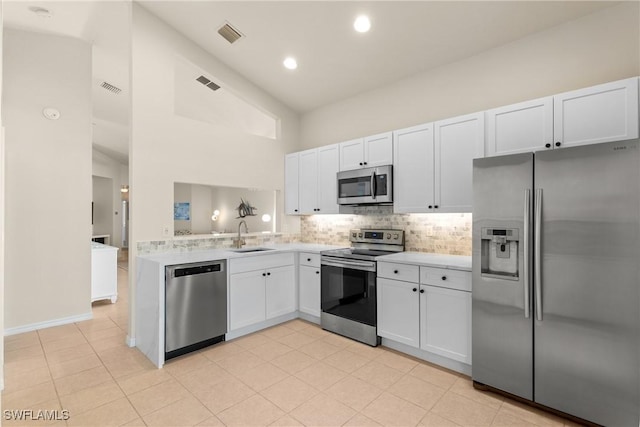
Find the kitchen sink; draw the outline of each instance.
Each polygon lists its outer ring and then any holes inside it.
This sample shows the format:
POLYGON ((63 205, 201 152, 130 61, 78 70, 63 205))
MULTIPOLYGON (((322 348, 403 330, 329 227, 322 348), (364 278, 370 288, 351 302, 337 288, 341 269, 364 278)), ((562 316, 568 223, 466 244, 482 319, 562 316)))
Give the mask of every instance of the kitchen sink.
POLYGON ((269 251, 273 250, 272 248, 252 247, 248 247, 250 248, 232 249, 233 252, 241 253, 260 252, 265 251, 269 251))

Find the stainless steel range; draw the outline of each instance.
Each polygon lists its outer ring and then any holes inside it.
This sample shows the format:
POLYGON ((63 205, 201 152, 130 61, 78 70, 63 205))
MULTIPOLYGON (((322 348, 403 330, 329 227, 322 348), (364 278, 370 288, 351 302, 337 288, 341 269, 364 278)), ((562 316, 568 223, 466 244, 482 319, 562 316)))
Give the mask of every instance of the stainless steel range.
POLYGON ((377 268, 377 258, 381 256, 404 251, 404 231, 388 229, 352 229, 350 233, 351 248, 340 249, 321 252, 321 324, 322 328, 376 347, 380 342, 377 332, 376 276, 377 268))

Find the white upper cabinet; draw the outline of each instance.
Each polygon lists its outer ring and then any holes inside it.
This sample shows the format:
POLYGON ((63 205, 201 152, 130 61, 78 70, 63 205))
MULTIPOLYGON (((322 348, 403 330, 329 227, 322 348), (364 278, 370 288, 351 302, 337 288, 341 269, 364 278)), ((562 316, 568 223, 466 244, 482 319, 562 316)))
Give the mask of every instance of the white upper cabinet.
POLYGON ((638 94, 638 78, 633 78, 617 81, 565 93, 554 96, 554 145, 558 147, 566 147, 637 138, 639 133, 638 94))
POLYGON ((285 156, 285 213, 290 215, 299 214, 299 190, 298 186, 299 162, 299 157, 298 153, 293 153, 285 156))
POLYGON ((485 144, 487 156, 510 154, 524 152, 529 152, 552 147, 553 142, 553 96, 533 100, 489 110, 485 113, 486 127, 486 137, 485 144))
POLYGON ((638 78, 631 78, 547 97, 486 111, 486 152, 488 156, 499 155, 559 148, 637 138, 639 133, 638 112, 638 78))
POLYGON ((323 213, 330 214, 338 213, 339 207, 337 200, 337 174, 339 167, 339 144, 334 144, 287 155, 285 159, 285 204, 286 214, 319 214, 323 213))
POLYGON ((434 156, 435 198, 433 208, 433 212, 472 212, 472 181, 473 159, 484 157, 484 113, 482 112, 439 121, 434 124, 434 142, 435 152, 434 156))
POLYGON ((394 132, 394 213, 445 212, 472 212, 472 159, 484 156, 484 113, 476 113, 400 130, 394 132))
POLYGON ((367 167, 375 167, 393 164, 393 137, 392 131, 380 134, 371 136, 364 138, 364 165, 367 167))
POLYGON ((394 168, 393 174, 394 182, 394 213, 428 212, 432 211, 427 207, 434 204, 434 138, 433 123, 401 129, 394 132, 394 160, 393 164, 394 168))
POLYGON ((316 213, 327 214, 335 214, 339 212, 339 206, 337 202, 337 174, 339 170, 339 144, 332 144, 334 145, 325 146, 318 148, 318 196, 317 209, 316 213))
POLYGON ((393 163, 393 141, 392 132, 380 134, 348 141, 340 143, 340 171, 351 170, 369 167, 373 167, 385 165, 389 165, 393 163))
POLYGON ((340 150, 340 171, 358 169, 364 167, 364 142, 363 138, 347 141, 346 141, 339 144, 340 150))
POLYGON ((317 149, 303 151, 299 153, 299 210, 301 214, 308 214, 315 213, 317 208, 317 200, 318 190, 317 186, 318 178, 318 174, 317 149))

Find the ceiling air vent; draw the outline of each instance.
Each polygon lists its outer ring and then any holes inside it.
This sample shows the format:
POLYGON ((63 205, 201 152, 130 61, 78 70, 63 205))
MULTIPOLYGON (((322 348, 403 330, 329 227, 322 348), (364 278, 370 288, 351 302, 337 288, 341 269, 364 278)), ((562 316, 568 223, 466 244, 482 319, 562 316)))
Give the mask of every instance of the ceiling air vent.
POLYGON ((218 33, 231 44, 232 44, 242 37, 244 35, 234 28, 228 23, 226 23, 218 29, 218 33))
POLYGON ((201 76, 196 79, 196 80, 209 88, 214 91, 219 89, 221 87, 215 83, 211 81, 207 78, 203 76, 201 76))
POLYGON ((102 83, 100 86, 106 90, 115 94, 119 94, 122 90, 119 88, 106 82, 102 82, 102 83))

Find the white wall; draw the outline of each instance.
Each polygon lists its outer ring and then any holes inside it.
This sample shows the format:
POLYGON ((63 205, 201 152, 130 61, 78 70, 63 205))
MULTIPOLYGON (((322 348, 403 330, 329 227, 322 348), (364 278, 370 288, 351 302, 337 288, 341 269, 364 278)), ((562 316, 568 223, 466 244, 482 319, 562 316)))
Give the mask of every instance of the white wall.
POLYGON ((76 316, 91 315, 90 296, 91 177, 91 46, 76 39, 5 29, 3 46, 4 76, 3 110, 6 133, 6 230, 5 277, 5 331, 14 331, 31 326, 76 316), (60 110, 62 116, 56 121, 46 120, 42 114, 42 108, 51 106, 60 110))
MULTIPOLYGON (((2 101, 3 73, 0 72, 0 331, 4 331, 4 318, 5 312, 4 308, 5 302, 5 263, 4 259, 5 255, 5 161, 5 152, 4 129, 2 106, 2 101)), ((4 340, 0 338, 0 394, 4 387, 4 340)), ((0 2, 0 46, 3 46, 3 6, 0 2)), ((0 53, 0 71, 3 67, 3 55, 0 53)), ((0 397, 0 410, 2 405, 0 397)))
POLYGON ((301 145, 296 149, 306 149, 478 111, 602 83, 640 75, 640 2, 624 2, 618 5, 457 62, 411 77, 337 103, 323 107, 303 115, 301 119, 301 145))
POLYGON ((112 191, 112 216, 111 214, 112 225, 111 246, 122 247, 122 218, 123 212, 121 212, 123 195, 120 190, 123 185, 128 185, 128 167, 109 156, 93 149, 92 155, 93 159, 92 168, 92 174, 99 177, 110 178, 113 186, 112 191))
MULTIPOLYGON (((133 3, 132 45, 132 135, 130 152, 131 216, 131 232, 130 259, 134 259, 136 242, 171 238, 173 234, 173 182, 184 182, 214 185, 282 189, 284 182, 284 153, 295 151, 299 136, 298 115, 242 77, 145 10, 139 4, 133 3), (278 116, 281 122, 279 139, 275 140, 247 134, 225 127, 177 116, 174 112, 175 64, 183 59, 219 79, 221 84, 229 86, 245 99, 278 116), (169 230, 168 236, 162 235, 165 225, 169 230)), ((129 332, 131 338, 135 329, 135 315, 131 310, 129 332)), ((130 268, 130 285, 135 287, 135 273, 133 268, 130 268)), ((135 289, 132 288, 130 305, 135 306, 135 289)), ((297 218, 289 221, 298 225, 297 218)))

